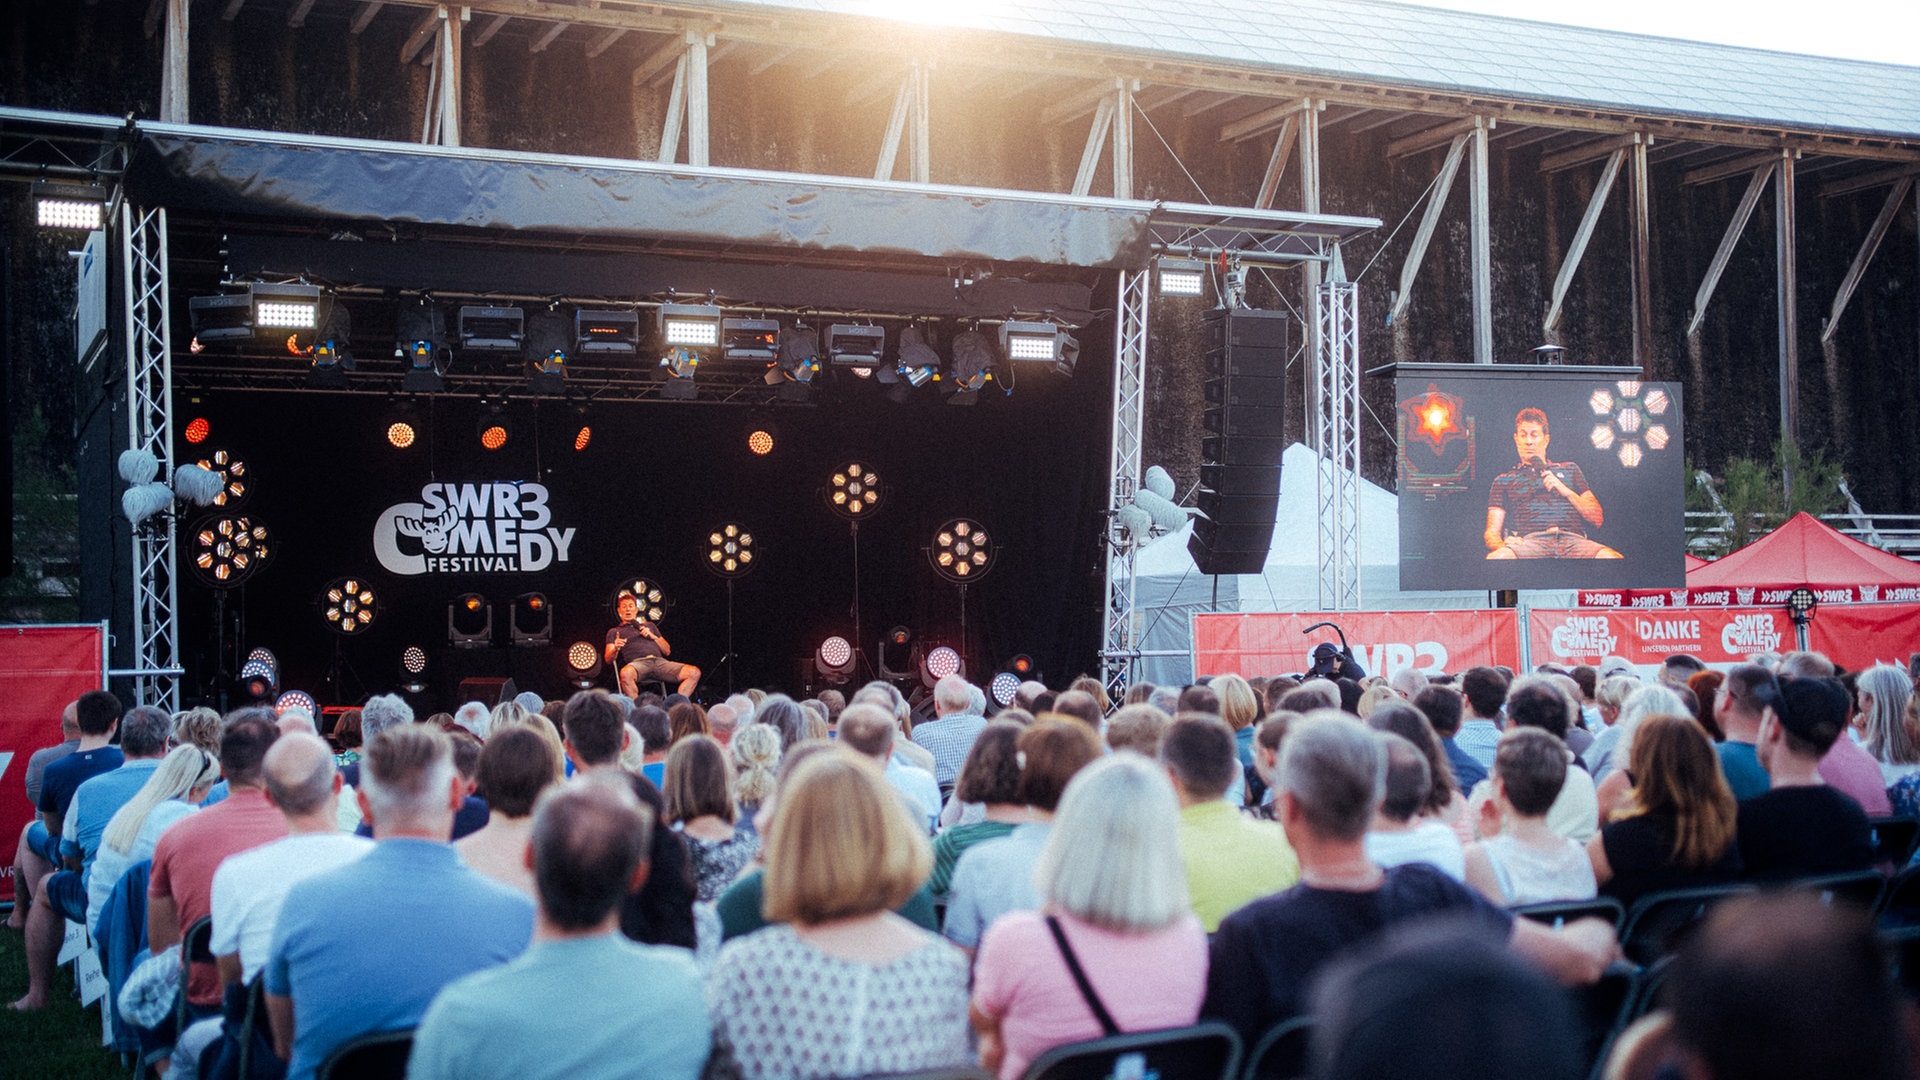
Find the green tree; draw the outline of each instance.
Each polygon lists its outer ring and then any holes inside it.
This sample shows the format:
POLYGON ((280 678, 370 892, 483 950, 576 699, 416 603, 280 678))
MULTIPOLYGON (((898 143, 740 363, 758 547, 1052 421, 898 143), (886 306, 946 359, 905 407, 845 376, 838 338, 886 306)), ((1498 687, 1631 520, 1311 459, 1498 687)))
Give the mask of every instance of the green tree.
POLYGON ((1797 513, 1804 512, 1817 516, 1839 510, 1845 501, 1839 487, 1843 478, 1839 463, 1828 459, 1822 451, 1805 452, 1795 443, 1783 440, 1775 444, 1769 461, 1741 457, 1729 461, 1720 479, 1711 478, 1711 492, 1701 487, 1696 479, 1688 480, 1687 509, 1711 510, 1712 496, 1717 494, 1725 521, 1693 530, 1693 535, 1707 542, 1698 545, 1717 555, 1738 549, 1778 527, 1797 513))
POLYGON ((77 619, 79 590, 78 503, 72 470, 48 463, 45 453, 46 423, 36 407, 14 432, 14 491, 13 522, 14 559, 10 575, 0 579, 0 622, 21 623, 71 622, 77 619))

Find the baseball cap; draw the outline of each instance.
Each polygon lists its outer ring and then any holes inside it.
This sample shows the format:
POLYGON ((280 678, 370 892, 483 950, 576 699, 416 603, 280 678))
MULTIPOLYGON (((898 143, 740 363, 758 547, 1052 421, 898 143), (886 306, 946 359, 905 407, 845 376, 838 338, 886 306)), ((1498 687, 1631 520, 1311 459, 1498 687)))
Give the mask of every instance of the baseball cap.
POLYGON ((1312 654, 1316 659, 1332 657, 1338 654, 1338 648, 1329 642, 1322 642, 1315 647, 1312 654))
POLYGON ((1848 694, 1837 680, 1823 677, 1802 677, 1781 680, 1779 684, 1780 702, 1775 708, 1776 715, 1789 732, 1813 745, 1824 754, 1845 729, 1849 704, 1848 694))

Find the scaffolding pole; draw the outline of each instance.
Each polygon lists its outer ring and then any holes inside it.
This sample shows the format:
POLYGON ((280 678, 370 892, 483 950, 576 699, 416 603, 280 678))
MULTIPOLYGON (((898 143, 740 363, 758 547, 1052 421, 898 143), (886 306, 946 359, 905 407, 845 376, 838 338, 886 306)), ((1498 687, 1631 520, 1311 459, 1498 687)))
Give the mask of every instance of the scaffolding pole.
POLYGON ((1319 602, 1323 610, 1357 610, 1361 605, 1359 488, 1360 482, 1360 370, 1357 286, 1347 278, 1336 246, 1327 280, 1315 291, 1313 317, 1318 331, 1316 342, 1317 393, 1313 418, 1318 444, 1317 465, 1319 602))
POLYGON ((1143 472, 1141 463, 1145 400, 1144 387, 1148 334, 1151 272, 1130 272, 1120 274, 1111 432, 1109 505, 1105 521, 1107 551, 1102 659, 1102 678, 1111 701, 1118 702, 1134 678, 1140 652, 1139 629, 1135 615, 1136 587, 1134 568, 1136 545, 1121 529, 1117 512, 1132 502, 1143 472))
MULTIPOLYGON (((122 203, 120 221, 124 295, 126 299, 125 333, 129 448, 149 450, 159 462, 158 478, 169 480, 174 469, 167 239, 165 209, 145 209, 122 203)), ((134 686, 138 702, 176 712, 180 706, 179 675, 178 646, 175 532, 171 515, 161 513, 134 527, 131 534, 133 583, 132 625, 134 686)))

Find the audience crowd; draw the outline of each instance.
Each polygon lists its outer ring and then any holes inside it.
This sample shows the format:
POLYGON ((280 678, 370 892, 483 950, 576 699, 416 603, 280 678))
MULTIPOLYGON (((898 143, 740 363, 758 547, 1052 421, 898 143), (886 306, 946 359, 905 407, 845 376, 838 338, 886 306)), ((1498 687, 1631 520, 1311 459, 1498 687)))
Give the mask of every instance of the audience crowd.
POLYGON ((1336 678, 1222 675, 1181 688, 1133 684, 1121 702, 1084 676, 1060 691, 1027 681, 1004 708, 957 675, 910 696, 886 681, 800 700, 755 690, 715 702, 590 690, 556 702, 529 695, 422 718, 398 695, 377 696, 320 728, 304 707, 168 713, 96 690, 70 704, 26 773, 38 817, 18 837, 12 929, 23 934, 30 986, 12 1009, 44 1009, 68 924, 84 926, 115 986, 177 985, 179 1016, 139 1030, 144 1065, 170 1077, 316 1076, 331 1057, 369 1034, 411 1033, 410 1077, 857 1077, 974 1067, 1014 1080, 1051 1049, 1095 1038, 1224 1021, 1249 1048, 1283 1021, 1313 1016, 1312 1049, 1301 1068, 1318 1076, 1576 1077, 1593 1066, 1570 995, 1624 962, 1611 920, 1541 921, 1516 908, 1742 883, 1767 887, 1721 904, 1678 953, 1659 1008, 1617 1039, 1609 1076, 1913 1077, 1916 1008, 1898 994, 1868 916, 1779 885, 1884 866, 1871 818, 1920 810, 1920 699, 1911 673, 1886 664, 1844 675, 1825 656, 1800 651, 1711 672, 1685 656, 1644 674, 1623 661, 1520 675, 1499 667, 1379 678, 1335 662, 1336 678), (211 960, 165 970, 197 931, 211 960))

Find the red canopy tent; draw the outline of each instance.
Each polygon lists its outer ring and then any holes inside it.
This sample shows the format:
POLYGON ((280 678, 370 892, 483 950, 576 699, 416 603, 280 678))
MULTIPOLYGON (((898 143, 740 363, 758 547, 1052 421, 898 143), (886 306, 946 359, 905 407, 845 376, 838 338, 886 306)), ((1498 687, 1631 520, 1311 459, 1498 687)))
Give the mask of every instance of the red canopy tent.
POLYGON ((1884 599, 1920 599, 1920 591, 1903 597, 1896 591, 1906 587, 1920 589, 1920 564, 1852 539, 1806 513, 1800 513, 1772 532, 1735 552, 1686 573, 1689 590, 1742 587, 1769 591, 1806 585, 1820 595, 1822 602, 1872 602, 1884 599), (1880 595, 1889 590, 1896 590, 1893 596, 1880 595))

